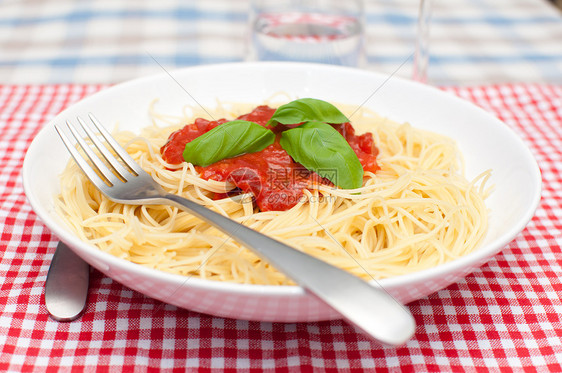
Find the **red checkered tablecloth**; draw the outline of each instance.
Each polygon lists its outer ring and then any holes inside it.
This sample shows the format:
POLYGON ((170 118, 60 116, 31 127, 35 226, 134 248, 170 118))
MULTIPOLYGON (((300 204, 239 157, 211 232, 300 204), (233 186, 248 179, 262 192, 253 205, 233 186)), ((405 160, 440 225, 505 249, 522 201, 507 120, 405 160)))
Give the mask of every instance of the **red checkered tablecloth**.
POLYGON ((431 296, 409 304, 418 326, 414 338, 401 348, 382 348, 341 321, 290 324, 253 322, 212 317, 167 305, 126 288, 96 271, 92 272, 88 309, 78 321, 61 323, 49 319, 43 303, 44 283, 57 240, 38 220, 28 204, 23 192, 20 171, 26 149, 39 129, 65 107, 105 87, 100 85, 0 86, 0 256, 0 371, 67 371, 72 369, 129 371, 164 370, 210 371, 214 369, 232 371, 360 371, 374 369, 412 371, 493 371, 514 370, 562 371, 562 86, 510 84, 446 89, 473 102, 496 115, 519 134, 535 155, 543 174, 543 192, 541 206, 527 228, 497 256, 465 279, 431 296))

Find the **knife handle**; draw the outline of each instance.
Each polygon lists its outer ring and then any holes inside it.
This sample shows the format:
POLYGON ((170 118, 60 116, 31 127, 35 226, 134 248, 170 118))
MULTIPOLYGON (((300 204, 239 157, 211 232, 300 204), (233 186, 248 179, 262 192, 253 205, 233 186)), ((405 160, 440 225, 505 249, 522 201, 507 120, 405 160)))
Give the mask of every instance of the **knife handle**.
POLYGON ((45 284, 45 304, 48 312, 52 318, 58 321, 72 321, 79 317, 85 309, 87 299, 89 283, 89 265, 71 250, 66 244, 59 242, 51 263, 47 276, 45 284))

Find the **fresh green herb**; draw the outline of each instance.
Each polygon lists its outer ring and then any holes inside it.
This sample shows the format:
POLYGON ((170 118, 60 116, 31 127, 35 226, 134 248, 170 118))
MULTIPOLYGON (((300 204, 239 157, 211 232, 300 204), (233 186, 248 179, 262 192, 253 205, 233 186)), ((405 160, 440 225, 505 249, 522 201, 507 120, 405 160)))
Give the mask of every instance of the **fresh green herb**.
POLYGON ((300 126, 284 131, 280 140, 280 144, 295 161, 300 163, 309 170, 313 171, 329 180, 337 186, 346 189, 354 189, 362 186, 364 170, 356 154, 342 135, 329 124, 318 121, 308 121, 300 126))
POLYGON ((279 123, 284 124, 296 124, 312 120, 337 124, 347 122, 350 120, 344 115, 333 105, 327 102, 321 100, 309 98, 303 98, 288 103, 279 107, 268 122, 268 125, 274 126, 279 123))
POLYGON ((275 139, 275 134, 271 131, 263 127, 256 123, 242 120, 234 120, 223 124, 216 127, 186 144, 183 154, 184 160, 196 165, 205 167, 221 160, 233 157, 247 153, 257 152, 262 150, 273 143, 275 139))

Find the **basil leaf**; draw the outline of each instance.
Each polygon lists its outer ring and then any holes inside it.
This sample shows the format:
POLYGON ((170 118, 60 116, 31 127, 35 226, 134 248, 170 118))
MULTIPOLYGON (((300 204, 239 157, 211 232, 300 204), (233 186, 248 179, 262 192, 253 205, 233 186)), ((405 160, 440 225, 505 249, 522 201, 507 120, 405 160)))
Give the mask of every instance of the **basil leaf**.
POLYGON ((356 154, 344 137, 329 124, 317 121, 309 121, 297 127, 284 131, 280 140, 281 145, 294 160, 308 169, 317 173, 343 189, 353 189, 361 187, 363 183, 363 168, 356 154))
POLYGON ((252 153, 262 150, 273 143, 275 139, 275 134, 270 130, 263 127, 256 123, 242 120, 234 120, 220 125, 202 135, 187 143, 183 152, 183 156, 184 160, 198 166, 207 166, 223 159, 230 158, 247 153, 252 153))
POLYGON ((327 102, 321 100, 309 98, 303 98, 288 103, 279 107, 268 122, 268 125, 273 126, 277 125, 278 123, 285 124, 296 124, 314 120, 323 122, 336 124, 340 123, 349 122, 349 119, 344 115, 333 105, 327 102))

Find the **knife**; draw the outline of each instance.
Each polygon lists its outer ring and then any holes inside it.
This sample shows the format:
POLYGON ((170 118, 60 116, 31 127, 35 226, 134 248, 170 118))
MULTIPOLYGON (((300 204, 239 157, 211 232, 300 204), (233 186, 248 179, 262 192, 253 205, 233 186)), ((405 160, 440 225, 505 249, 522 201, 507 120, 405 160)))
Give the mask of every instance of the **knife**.
POLYGON ((63 242, 59 242, 50 266, 45 283, 45 304, 48 312, 53 319, 59 321, 72 321, 79 317, 85 309, 87 299, 89 283, 89 265, 77 255, 63 242))

